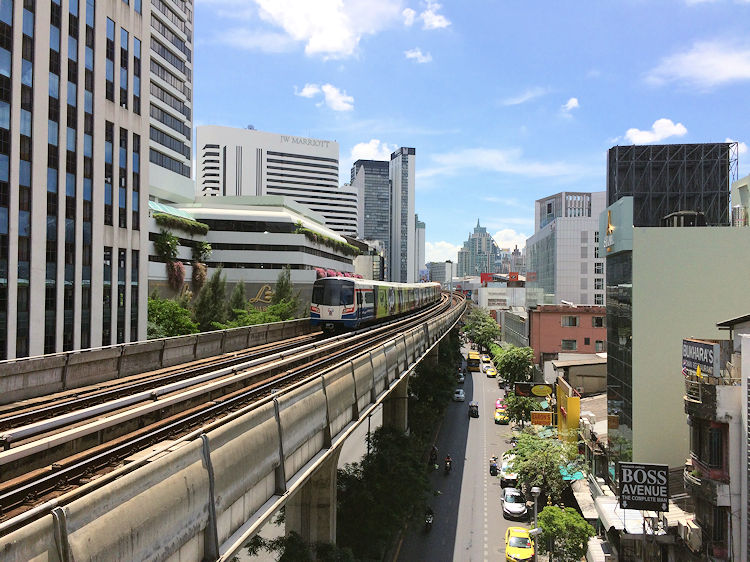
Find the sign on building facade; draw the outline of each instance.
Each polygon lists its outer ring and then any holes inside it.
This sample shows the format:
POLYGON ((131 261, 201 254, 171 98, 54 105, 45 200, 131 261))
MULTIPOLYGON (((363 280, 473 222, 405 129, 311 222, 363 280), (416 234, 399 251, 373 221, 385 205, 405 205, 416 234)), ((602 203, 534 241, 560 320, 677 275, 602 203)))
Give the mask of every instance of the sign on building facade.
POLYGON ((665 512, 669 510, 669 469, 667 465, 640 463, 619 462, 619 501, 621 509, 633 509, 665 512))

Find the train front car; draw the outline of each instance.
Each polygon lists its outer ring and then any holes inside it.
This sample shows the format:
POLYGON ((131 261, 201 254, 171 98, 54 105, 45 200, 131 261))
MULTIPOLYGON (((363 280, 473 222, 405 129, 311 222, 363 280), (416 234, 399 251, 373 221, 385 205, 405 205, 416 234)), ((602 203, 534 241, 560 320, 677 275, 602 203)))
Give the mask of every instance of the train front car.
POLYGON ((311 301, 310 318, 311 325, 320 326, 326 331, 334 331, 343 327, 350 329, 358 327, 359 320, 355 300, 355 279, 343 278, 324 278, 314 281, 311 301))

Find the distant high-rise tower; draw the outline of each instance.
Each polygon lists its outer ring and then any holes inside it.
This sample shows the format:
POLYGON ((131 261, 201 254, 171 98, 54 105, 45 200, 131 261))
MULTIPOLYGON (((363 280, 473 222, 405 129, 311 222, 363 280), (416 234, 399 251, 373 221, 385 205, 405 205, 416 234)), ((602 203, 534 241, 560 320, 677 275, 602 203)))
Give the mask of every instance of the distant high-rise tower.
POLYGON ((351 171, 351 185, 359 190, 362 195, 361 199, 362 205, 361 230, 358 235, 365 240, 382 242, 384 249, 385 278, 388 279, 390 244, 391 194, 389 175, 389 161, 357 160, 353 165, 351 171))
POLYGON ((420 271, 426 271, 425 256, 425 242, 426 226, 424 222, 419 220, 418 215, 415 215, 415 281, 420 281, 420 271))
POLYGON ((148 168, 140 163, 149 145, 147 89, 141 86, 142 60, 153 60, 150 24, 151 3, 85 0, 52 0, 48 3, 14 0, 0 2, 0 178, 0 360, 146 339, 148 168))
POLYGON ((391 234, 390 267, 390 280, 396 282, 415 282, 415 268, 416 256, 414 240, 415 230, 415 149, 402 147, 390 155, 389 175, 391 183, 391 234))
POLYGON ((481 227, 478 218, 477 225, 474 231, 464 243, 462 248, 458 251, 458 276, 478 276, 482 273, 495 273, 499 272, 500 263, 499 257, 500 249, 485 227, 481 227))

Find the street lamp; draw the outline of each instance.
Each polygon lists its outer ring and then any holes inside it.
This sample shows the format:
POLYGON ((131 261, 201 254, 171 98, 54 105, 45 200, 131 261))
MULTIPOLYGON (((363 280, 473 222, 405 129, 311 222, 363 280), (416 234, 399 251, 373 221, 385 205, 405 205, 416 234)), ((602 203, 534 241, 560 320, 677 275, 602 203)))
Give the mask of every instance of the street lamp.
MULTIPOLYGON (((534 499, 534 527, 533 525, 534 530, 537 530, 537 501, 539 496, 541 492, 540 488, 536 486, 533 486, 530 491, 534 499)), ((534 561, 536 562, 537 558, 537 545, 535 541, 534 550, 534 561)))

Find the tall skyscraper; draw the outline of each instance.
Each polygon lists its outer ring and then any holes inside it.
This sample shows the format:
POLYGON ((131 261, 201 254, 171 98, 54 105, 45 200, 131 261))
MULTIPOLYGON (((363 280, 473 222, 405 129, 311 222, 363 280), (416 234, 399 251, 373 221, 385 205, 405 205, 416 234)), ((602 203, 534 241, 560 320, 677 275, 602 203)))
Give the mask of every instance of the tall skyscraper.
POLYGON ((390 280, 396 282, 415 282, 415 264, 416 260, 414 239, 415 233, 415 148, 402 147, 390 155, 389 176, 391 183, 391 246, 389 259, 390 263, 390 280))
POLYGON ((565 301, 583 305, 605 305, 605 257, 599 253, 599 216, 605 209, 606 192, 563 192, 535 201, 535 233, 527 240, 528 270, 526 287, 527 307, 539 304, 560 304, 565 301))
POLYGON ((425 260, 425 242, 426 226, 424 222, 419 220, 418 215, 415 215, 415 281, 420 281, 420 272, 427 271, 425 260))
POLYGON ((146 317, 147 251, 146 215, 148 170, 141 168, 141 154, 147 147, 148 122, 141 104, 143 93, 140 82, 144 43, 150 44, 148 18, 151 4, 112 2, 52 0, 46 3, 32 0, 3 0, 0 4, 0 244, 0 359, 91 347, 145 338, 146 317))
POLYGON ((486 227, 481 227, 478 218, 477 225, 458 253, 458 276, 478 276, 482 273, 494 273, 499 272, 500 261, 499 259, 500 249, 492 237, 487 231, 486 227))
MULTIPOLYGON (((149 195, 155 199, 177 203, 194 201, 195 185, 192 179, 192 143, 193 25, 192 0, 153 0, 147 2, 150 13, 150 25, 149 108, 149 174, 150 182, 149 195)), ((134 79, 136 86, 140 88, 140 67, 134 79)))
POLYGON ((359 199, 357 187, 339 186, 338 171, 339 146, 337 142, 244 129, 216 126, 202 126, 197 128, 199 165, 196 190, 198 196, 278 195, 287 197, 323 216, 328 227, 342 235, 358 236, 359 199))
POLYGON ((351 171, 351 185, 357 188, 362 195, 362 228, 359 234, 364 240, 381 242, 384 248, 384 263, 385 267, 384 278, 389 280, 390 230, 391 204, 391 192, 389 176, 389 161, 357 160, 353 165, 351 171))

